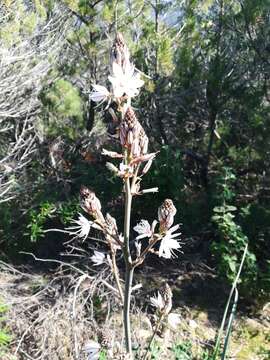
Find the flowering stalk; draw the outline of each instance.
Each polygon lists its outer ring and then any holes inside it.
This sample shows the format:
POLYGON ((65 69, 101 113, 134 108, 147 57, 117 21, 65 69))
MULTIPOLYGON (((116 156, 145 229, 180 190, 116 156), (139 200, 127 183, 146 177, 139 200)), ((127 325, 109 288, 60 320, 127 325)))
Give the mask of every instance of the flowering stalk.
MULTIPOLYGON (((126 353, 132 359, 132 349, 130 315, 130 307, 134 269, 143 263, 147 254, 152 253, 164 258, 169 259, 175 256, 175 252, 179 250, 180 246, 177 237, 181 234, 177 231, 180 225, 173 225, 176 211, 172 200, 166 199, 158 210, 158 221, 154 220, 151 226, 146 220, 142 220, 133 228, 138 234, 135 240, 136 256, 132 257, 130 242, 131 210, 133 197, 139 195, 152 192, 157 192, 158 188, 146 189, 140 189, 142 178, 149 170, 157 153, 148 153, 148 146, 149 140, 131 105, 131 99, 139 94, 139 88, 144 84, 140 77, 140 73, 135 70, 135 66, 130 61, 129 52, 122 35, 118 33, 111 48, 110 63, 110 74, 108 78, 111 85, 109 90, 102 85, 94 84, 92 93, 90 95, 91 100, 101 104, 107 102, 106 108, 111 116, 113 121, 118 127, 118 132, 121 149, 121 153, 103 149, 102 154, 115 160, 122 161, 118 167, 112 162, 106 162, 107 168, 123 180, 125 203, 124 229, 123 236, 119 234, 116 220, 109 214, 103 215, 101 204, 94 192, 85 187, 81 188, 81 207, 93 219, 90 221, 81 215, 79 219, 74 221, 75 226, 67 229, 74 236, 86 239, 92 227, 102 232, 106 240, 110 253, 106 258, 103 253, 95 252, 91 259, 97 267, 105 263, 109 264, 115 280, 118 293, 123 305, 123 317, 126 353), (123 252, 125 263, 125 286, 123 292, 119 270, 116 261, 116 254, 118 250, 123 252), (139 239, 148 238, 148 243, 142 243, 139 239), (159 243, 159 250, 155 249, 159 243)), ((169 313, 171 309, 171 291, 167 286, 163 295, 156 303, 159 308, 159 320, 153 335, 150 341, 149 348, 157 331, 164 318, 169 318, 169 313)))

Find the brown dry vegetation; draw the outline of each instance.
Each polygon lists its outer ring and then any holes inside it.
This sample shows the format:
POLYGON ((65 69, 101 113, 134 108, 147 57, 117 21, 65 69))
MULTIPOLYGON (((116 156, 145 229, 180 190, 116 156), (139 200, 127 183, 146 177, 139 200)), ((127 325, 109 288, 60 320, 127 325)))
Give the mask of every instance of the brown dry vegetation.
MULTIPOLYGON (((24 360, 28 359, 53 360, 64 360, 87 359, 83 349, 88 340, 96 339, 101 328, 110 329, 110 335, 117 353, 122 339, 121 313, 119 303, 112 290, 108 288, 110 279, 106 273, 88 275, 68 270, 63 266, 47 275, 21 271, 2 263, 0 281, 1 301, 9 306, 5 322, 12 336, 12 340, 8 350, 2 356, 1 360, 24 360)), ((192 342, 193 359, 202 359, 203 352, 213 346, 222 313, 224 291, 213 276, 193 271, 186 275, 174 272, 167 274, 171 278, 174 295, 174 311, 181 314, 181 323, 176 332, 168 329, 157 337, 152 359, 164 358, 171 359, 178 359, 172 349, 177 344, 192 342)), ((269 342, 270 314, 269 307, 265 306, 264 310, 251 317, 243 317, 239 315, 235 323, 233 337, 231 342, 230 359, 241 360, 266 360, 270 349, 269 342)), ((136 280, 143 281, 143 288, 139 290, 137 307, 133 301, 132 320, 134 329, 133 336, 135 346, 142 350, 151 334, 151 324, 152 310, 148 305, 147 299, 164 280, 159 272, 149 269, 147 275, 147 280, 139 273, 136 280)), ((142 351, 138 350, 138 357, 142 356, 142 351)), ((117 354, 112 358, 117 360, 117 354)))

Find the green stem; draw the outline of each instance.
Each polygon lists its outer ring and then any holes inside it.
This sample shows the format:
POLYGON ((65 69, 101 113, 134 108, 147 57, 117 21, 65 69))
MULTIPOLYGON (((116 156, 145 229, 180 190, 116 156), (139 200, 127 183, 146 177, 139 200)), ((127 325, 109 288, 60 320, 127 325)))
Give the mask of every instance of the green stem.
POLYGON ((129 240, 130 234, 130 224, 131 212, 132 196, 131 191, 130 180, 126 178, 125 183, 125 209, 124 230, 124 254, 126 265, 132 263, 131 259, 130 248, 129 240))
POLYGON ((124 305, 124 320, 125 338, 126 352, 130 354, 132 353, 131 331, 130 318, 130 306, 131 294, 133 277, 134 269, 133 267, 128 267, 130 268, 126 268, 125 284, 124 305))
POLYGON ((125 183, 125 208, 124 231, 124 256, 126 269, 125 282, 124 302, 123 315, 124 327, 125 335, 126 353, 131 354, 132 352, 131 333, 130 318, 130 306, 132 286, 134 268, 132 265, 132 260, 130 252, 130 246, 129 242, 130 236, 130 223, 131 211, 132 197, 130 184, 130 180, 126 178, 125 183))
POLYGON ((238 299, 238 291, 236 287, 235 292, 235 294, 234 301, 231 312, 227 328, 225 339, 223 352, 221 360, 225 360, 229 342, 229 340, 232 328, 232 324, 235 316, 238 299))
POLYGON ((124 299, 123 292, 121 284, 119 275, 119 271, 116 262, 116 256, 115 251, 111 250, 112 258, 112 268, 113 272, 117 287, 122 304, 123 304, 124 299))
POLYGON ((225 323, 227 316, 227 315, 231 301, 231 299, 233 295, 237 285, 242 269, 247 252, 248 246, 248 244, 247 244, 244 250, 240 266, 238 272, 236 276, 229 295, 225 309, 223 316, 222 322, 219 331, 218 336, 216 342, 214 351, 213 356, 213 360, 215 360, 219 350, 221 339, 222 334, 224 329, 225 323))
POLYGON ((148 344, 148 346, 144 355, 142 359, 145 360, 151 348, 151 346, 155 337, 156 334, 158 330, 160 325, 163 318, 163 314, 161 313, 156 325, 155 329, 150 340, 148 344))

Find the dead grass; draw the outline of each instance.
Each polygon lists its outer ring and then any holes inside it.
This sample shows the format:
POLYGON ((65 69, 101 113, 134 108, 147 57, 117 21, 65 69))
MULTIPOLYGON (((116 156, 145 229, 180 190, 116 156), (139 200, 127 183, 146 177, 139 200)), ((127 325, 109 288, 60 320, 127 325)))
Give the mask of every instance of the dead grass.
POLYGON ((28 359, 53 360, 63 360, 78 359, 82 360, 86 358, 83 349, 87 341, 94 338, 100 326, 97 320, 107 323, 112 309, 118 310, 117 300, 112 290, 104 284, 104 277, 109 284, 108 278, 105 273, 94 276, 90 276, 86 274, 66 274, 62 269, 53 275, 45 277, 38 275, 22 273, 8 266, 2 266, 0 278, 0 289, 2 301, 8 306, 7 324, 13 337, 10 349, 10 355, 6 355, 8 359, 24 360, 28 359))

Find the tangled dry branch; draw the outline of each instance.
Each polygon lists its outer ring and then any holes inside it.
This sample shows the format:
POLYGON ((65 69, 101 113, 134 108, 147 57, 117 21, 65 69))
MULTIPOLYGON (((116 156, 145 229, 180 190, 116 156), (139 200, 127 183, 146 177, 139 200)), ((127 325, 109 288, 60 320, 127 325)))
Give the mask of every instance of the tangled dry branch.
MULTIPOLYGON (((32 33, 20 33, 15 40, 9 41, 0 33, 0 203, 7 201, 16 196, 16 185, 24 167, 30 162, 35 149, 37 137, 35 132, 34 123, 39 112, 40 102, 38 97, 45 78, 49 71, 55 63, 63 46, 66 30, 68 26, 68 13, 62 9, 60 5, 55 5, 48 19, 44 20, 36 13, 37 23, 32 33)), ((3 29, 10 21, 19 22, 20 15, 15 3, 8 8, 0 4, 0 24, 3 29)))

